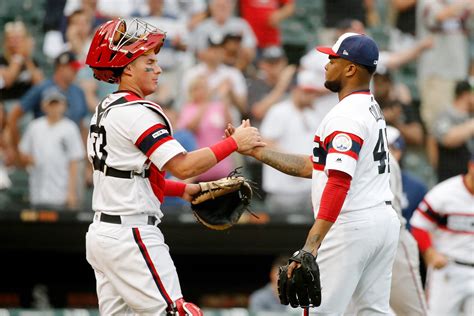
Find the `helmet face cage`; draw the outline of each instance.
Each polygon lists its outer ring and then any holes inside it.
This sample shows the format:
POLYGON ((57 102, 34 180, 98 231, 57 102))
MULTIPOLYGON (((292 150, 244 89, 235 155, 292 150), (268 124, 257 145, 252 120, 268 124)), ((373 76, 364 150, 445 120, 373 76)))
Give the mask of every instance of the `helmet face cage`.
POLYGON ((140 19, 135 18, 127 22, 122 19, 116 19, 105 23, 99 27, 94 36, 87 57, 86 62, 93 70, 95 79, 111 83, 118 82, 121 72, 125 66, 149 50, 153 50, 158 53, 164 41, 166 35, 163 31, 152 25, 140 19))
POLYGON ((140 40, 146 41, 148 36, 151 34, 166 34, 162 30, 144 21, 137 18, 133 18, 130 22, 126 23, 126 21, 120 18, 120 22, 116 26, 112 37, 109 38, 109 48, 115 51, 119 51, 122 49, 126 49, 126 47, 135 43, 140 40))

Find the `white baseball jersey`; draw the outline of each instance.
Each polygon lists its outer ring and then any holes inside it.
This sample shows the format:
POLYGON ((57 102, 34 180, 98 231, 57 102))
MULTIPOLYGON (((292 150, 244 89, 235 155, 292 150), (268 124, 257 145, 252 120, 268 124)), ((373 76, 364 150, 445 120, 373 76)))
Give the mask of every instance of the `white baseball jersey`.
POLYGON ((432 232, 432 237, 433 247, 439 252, 452 259, 470 263, 474 263, 474 194, 468 190, 464 183, 463 175, 458 175, 442 182, 433 187, 426 195, 424 199, 419 205, 410 221, 412 226, 432 232))
POLYGON ((351 186, 340 213, 368 209, 392 200, 393 196, 389 184, 390 173, 388 144, 386 134, 386 124, 379 106, 372 95, 368 90, 355 92, 345 97, 325 116, 314 137, 313 159, 312 194, 313 206, 316 217, 318 212, 322 193, 326 184, 328 170, 338 170, 349 174, 352 178, 351 186))
MULTIPOLYGON (((171 126, 158 105, 142 99, 128 92, 118 92, 110 95, 99 104, 94 115, 91 120, 91 127, 88 138, 87 147, 88 158, 91 162, 100 161, 108 167, 124 171, 144 172, 150 165, 150 161, 160 170, 171 158, 186 151, 172 136, 171 126)), ((94 188, 92 205, 93 211, 102 211, 109 214, 120 215, 150 214, 162 217, 160 209, 161 202, 154 194, 148 178, 137 175, 128 179, 106 176, 102 170, 94 170, 94 188)))

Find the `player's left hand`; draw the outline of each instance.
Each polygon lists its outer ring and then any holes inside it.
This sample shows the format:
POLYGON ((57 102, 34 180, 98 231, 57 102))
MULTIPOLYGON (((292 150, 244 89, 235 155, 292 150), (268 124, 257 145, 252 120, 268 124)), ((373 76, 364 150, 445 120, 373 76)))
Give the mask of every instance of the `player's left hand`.
POLYGON ((191 183, 190 184, 186 184, 185 190, 183 196, 181 197, 185 200, 190 202, 192 199, 192 197, 201 191, 201 188, 199 184, 195 184, 191 183))

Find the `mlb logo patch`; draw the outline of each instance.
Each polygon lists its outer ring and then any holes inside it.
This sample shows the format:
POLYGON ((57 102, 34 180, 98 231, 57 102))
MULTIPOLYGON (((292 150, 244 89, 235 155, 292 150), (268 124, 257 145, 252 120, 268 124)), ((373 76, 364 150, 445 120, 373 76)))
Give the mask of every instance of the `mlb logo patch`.
POLYGON ((332 145, 334 149, 340 152, 346 152, 350 150, 352 146, 352 141, 349 135, 342 133, 335 136, 332 142, 332 145))

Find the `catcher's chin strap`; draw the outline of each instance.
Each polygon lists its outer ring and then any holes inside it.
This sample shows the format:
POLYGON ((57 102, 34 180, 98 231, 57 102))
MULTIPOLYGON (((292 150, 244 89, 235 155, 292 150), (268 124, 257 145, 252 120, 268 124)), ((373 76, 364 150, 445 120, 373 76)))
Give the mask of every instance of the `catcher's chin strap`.
POLYGON ((184 301, 184 300, 185 299, 181 298, 175 301, 174 311, 168 311, 166 315, 167 316, 203 316, 203 313, 200 308, 196 305, 192 303, 184 301))

